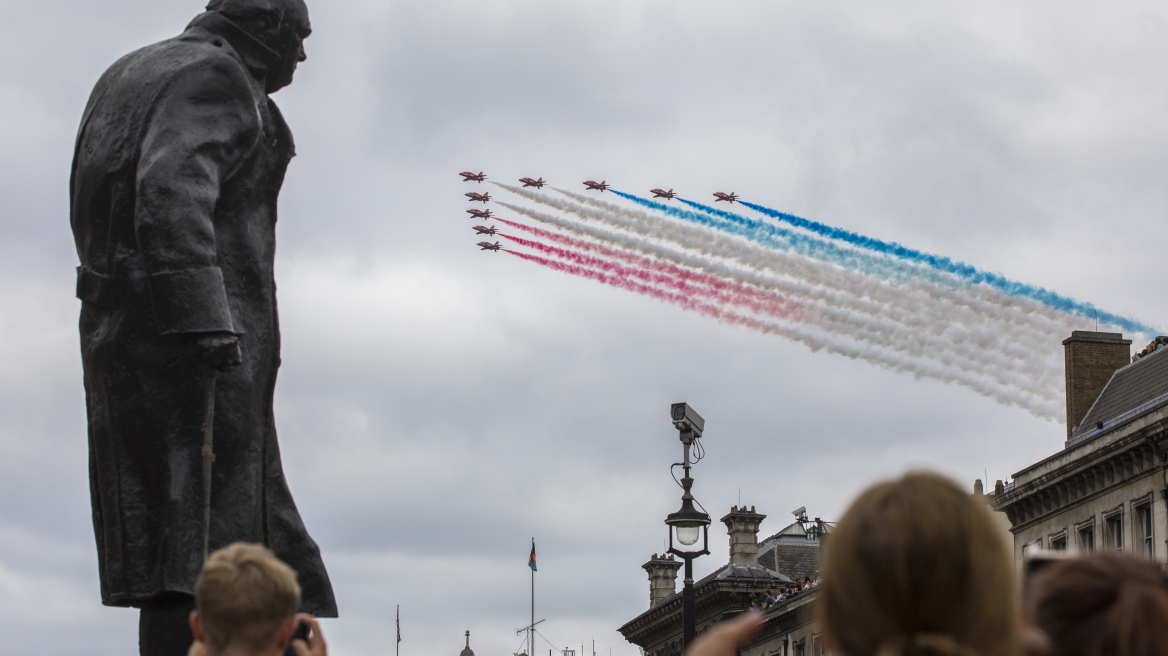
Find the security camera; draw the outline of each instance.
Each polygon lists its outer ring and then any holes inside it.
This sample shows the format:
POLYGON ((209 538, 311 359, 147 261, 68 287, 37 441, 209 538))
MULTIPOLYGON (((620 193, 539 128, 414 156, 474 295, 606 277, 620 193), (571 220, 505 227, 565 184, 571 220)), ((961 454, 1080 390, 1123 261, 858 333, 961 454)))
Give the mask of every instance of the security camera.
POLYGON ((700 438, 704 430, 704 419, 691 407, 684 403, 676 403, 671 405, 671 418, 676 429, 683 432, 692 432, 695 438, 700 438))
POLYGON ((798 521, 806 521, 806 514, 807 510, 805 506, 801 506, 801 507, 791 512, 791 514, 795 516, 798 521))

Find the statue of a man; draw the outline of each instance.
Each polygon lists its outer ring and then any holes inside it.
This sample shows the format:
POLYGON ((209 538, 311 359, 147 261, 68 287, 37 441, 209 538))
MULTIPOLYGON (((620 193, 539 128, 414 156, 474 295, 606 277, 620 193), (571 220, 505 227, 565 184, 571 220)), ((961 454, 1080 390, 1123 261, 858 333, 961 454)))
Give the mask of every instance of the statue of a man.
POLYGON ((150 656, 185 655, 190 642, 187 618, 204 549, 203 422, 212 404, 214 447, 208 538, 211 550, 239 541, 265 544, 298 572, 305 613, 335 618, 335 599, 318 547, 305 530, 283 475, 273 416, 273 395, 281 355, 273 268, 278 195, 295 146, 289 128, 269 95, 291 83, 311 28, 304 0, 213 0, 180 36, 133 52, 114 64, 98 82, 82 118, 73 165, 71 220, 79 256, 77 295, 81 300, 80 331, 88 414, 92 505, 104 605, 141 608, 141 653, 150 656))

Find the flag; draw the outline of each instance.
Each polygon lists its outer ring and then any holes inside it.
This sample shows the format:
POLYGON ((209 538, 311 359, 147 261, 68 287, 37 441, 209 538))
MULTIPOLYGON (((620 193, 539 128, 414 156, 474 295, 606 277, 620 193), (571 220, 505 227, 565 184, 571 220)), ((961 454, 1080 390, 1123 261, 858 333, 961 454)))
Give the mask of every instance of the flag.
POLYGON ((535 544, 533 538, 532 546, 529 558, 528 565, 533 572, 537 571, 536 554, 535 544))
POLYGON ((397 609, 396 621, 397 637, 396 636, 397 644, 401 642, 400 617, 400 606, 398 606, 397 609))

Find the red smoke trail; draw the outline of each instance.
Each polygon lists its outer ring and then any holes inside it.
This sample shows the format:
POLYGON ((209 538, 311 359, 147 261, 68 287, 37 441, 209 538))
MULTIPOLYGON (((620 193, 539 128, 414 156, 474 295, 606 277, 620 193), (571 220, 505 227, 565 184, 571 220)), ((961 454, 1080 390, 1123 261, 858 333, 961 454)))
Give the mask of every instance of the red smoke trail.
MULTIPOLYGON (((718 302, 736 305, 748 308, 755 312, 783 318, 791 318, 793 304, 777 294, 758 301, 756 291, 742 285, 733 285, 708 274, 702 274, 686 271, 697 285, 712 286, 716 289, 708 289, 701 286, 696 287, 685 280, 673 276, 625 266, 599 258, 500 233, 504 237, 519 244, 585 267, 591 267, 624 278, 638 278, 647 282, 662 285, 685 294, 705 296, 718 302), (702 277, 711 279, 717 285, 712 285, 702 277)), ((604 249, 616 253, 614 249, 604 249)))
POLYGON ((739 325, 769 334, 776 334, 795 339, 790 329, 725 310, 711 304, 697 301, 690 297, 678 293, 668 292, 655 287, 584 267, 557 261, 530 254, 503 249, 504 251, 522 259, 533 262, 557 271, 566 273, 651 297, 718 320, 733 325, 739 325))
POLYGON ((787 318, 791 313, 787 307, 773 302, 760 302, 752 300, 741 293, 712 290, 694 286, 684 281, 670 276, 627 267, 602 259, 550 246, 537 242, 506 235, 501 233, 503 237, 520 244, 580 265, 600 269, 607 273, 614 273, 623 278, 634 277, 652 283, 659 284, 687 294, 705 296, 718 302, 742 306, 759 313, 764 313, 783 318, 787 318))
POLYGON ((715 305, 699 302, 688 296, 681 294, 667 291, 622 277, 576 265, 557 261, 530 254, 507 250, 510 254, 555 270, 641 294, 719 319, 726 313, 715 305))
POLYGON ((636 266, 670 275, 724 292, 755 299, 769 309, 762 311, 773 316, 796 319, 790 315, 802 309, 800 304, 776 293, 759 289, 753 286, 729 281, 715 274, 695 271, 667 262, 633 253, 624 249, 613 248, 500 218, 501 222, 539 237, 588 252, 595 252, 607 257, 628 262, 636 266))

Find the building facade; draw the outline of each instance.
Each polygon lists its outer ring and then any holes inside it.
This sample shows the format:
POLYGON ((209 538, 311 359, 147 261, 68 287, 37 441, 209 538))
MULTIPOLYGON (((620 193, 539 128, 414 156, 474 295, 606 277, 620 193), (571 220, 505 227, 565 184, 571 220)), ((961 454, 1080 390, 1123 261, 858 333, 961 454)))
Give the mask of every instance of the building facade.
POLYGON ((993 508, 1005 514, 1010 522, 1016 560, 1020 566, 1029 552, 1038 549, 1077 552, 1105 549, 1127 552, 1168 563, 1168 366, 1168 338, 1159 338, 1134 358, 1129 357, 1131 342, 1118 334, 1077 331, 1064 342, 1066 364, 1067 440, 1063 450, 1015 474, 1010 484, 997 483, 988 498, 993 508))
MULTIPOLYGON (((769 594, 777 593, 808 577, 817 578, 821 540, 829 525, 817 520, 811 524, 803 518, 759 543, 758 529, 765 516, 745 507, 734 507, 721 521, 726 525, 730 541, 730 562, 694 584, 698 634, 702 633, 712 625, 745 610, 769 594)), ((643 566, 650 580, 650 608, 618 629, 628 641, 640 647, 645 656, 679 656, 682 652, 682 594, 677 591, 676 578, 682 562, 671 557, 655 555, 643 566)), ((824 650, 815 623, 814 603, 817 591, 813 588, 790 597, 766 609, 763 630, 740 653, 744 656, 821 656, 824 650)))

